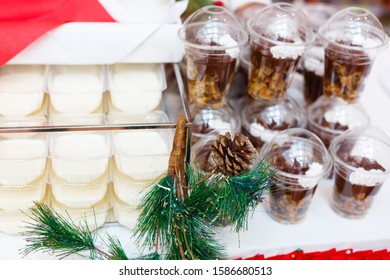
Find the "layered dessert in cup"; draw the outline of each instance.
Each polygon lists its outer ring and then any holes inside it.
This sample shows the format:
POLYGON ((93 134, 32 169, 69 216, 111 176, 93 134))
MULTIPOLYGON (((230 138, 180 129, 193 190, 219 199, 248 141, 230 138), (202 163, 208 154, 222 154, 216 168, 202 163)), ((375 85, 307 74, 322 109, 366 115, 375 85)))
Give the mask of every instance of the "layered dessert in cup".
POLYGON ((383 132, 376 128, 368 126, 352 129, 346 133, 335 138, 330 147, 331 153, 334 159, 334 167, 335 177, 333 193, 331 199, 331 206, 334 211, 340 215, 347 218, 356 219, 363 218, 372 206, 374 199, 390 172, 390 139, 383 132))
POLYGON ((269 143, 275 136, 286 129, 298 127, 305 127, 306 123, 305 115, 298 105, 291 99, 288 98, 276 104, 260 100, 259 100, 245 107, 241 113, 242 125, 243 126, 242 130, 244 135, 248 136, 255 148, 259 151, 265 143, 269 143))
MULTIPOLYGON (((307 51, 302 59, 302 67, 304 79, 304 95, 306 104, 310 104, 317 100, 319 96, 321 96, 323 92, 324 61, 324 57, 325 55, 321 40, 317 37, 313 47, 307 51)), ((309 3, 302 6, 302 10, 310 21, 314 33, 317 35, 318 30, 331 16, 337 12, 337 8, 332 5, 323 3, 309 3)))
POLYGON ((327 98, 323 96, 308 107, 307 112, 308 128, 318 136, 322 140, 326 147, 329 147, 333 139, 346 131, 360 126, 364 126, 370 124, 370 118, 362 106, 358 103, 349 103, 340 98, 336 97, 327 98))
POLYGON ((366 9, 354 7, 350 7, 340 11, 331 17, 319 30, 319 35, 323 43, 325 51, 324 93, 324 95, 341 97, 346 101, 350 103, 356 102, 364 88, 365 79, 369 74, 374 61, 377 55, 387 47, 388 43, 388 37, 384 31, 382 26, 378 19, 370 12, 366 9))
POLYGON ((248 36, 235 18, 228 10, 223 7, 215 6, 205 6, 194 13, 185 21, 182 27, 179 31, 179 36, 184 42, 186 53, 186 72, 188 95, 190 102, 197 105, 212 108, 218 108, 222 106, 226 103, 226 96, 230 89, 241 47, 247 42, 248 36))
POLYGON ((319 182, 322 178, 327 176, 332 166, 332 159, 326 148, 318 137, 309 131, 301 128, 292 128, 281 133, 274 137, 272 141, 264 145, 260 152, 260 157, 267 161, 272 167, 276 169, 275 182, 265 200, 265 204, 268 214, 275 220, 281 223, 290 224, 295 224, 300 222, 305 218, 319 182))
POLYGON ((248 21, 247 28, 250 36, 251 62, 249 67, 248 90, 248 94, 255 99, 263 99, 273 101, 278 101, 284 98, 287 90, 300 59, 304 53, 313 43, 315 37, 309 21, 300 9, 288 3, 277 3, 268 6, 260 11, 260 13, 248 21))

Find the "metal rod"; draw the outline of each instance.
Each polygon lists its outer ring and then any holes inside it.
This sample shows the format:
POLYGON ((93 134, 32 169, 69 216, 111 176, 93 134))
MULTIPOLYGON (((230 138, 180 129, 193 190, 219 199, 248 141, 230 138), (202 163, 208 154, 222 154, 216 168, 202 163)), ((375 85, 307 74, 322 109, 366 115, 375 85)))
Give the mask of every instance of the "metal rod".
MULTIPOLYGON (((176 124, 170 123, 144 123, 140 124, 122 124, 100 125, 75 125, 53 126, 41 126, 19 127, 0 127, 0 133, 27 133, 50 132, 61 132, 84 131, 113 131, 122 130, 145 129, 172 129, 176 128, 176 124)), ((191 126, 191 124, 186 124, 186 126, 191 126)))
POLYGON ((186 94, 183 79, 180 70, 179 66, 176 62, 175 64, 173 64, 175 74, 178 87, 182 102, 183 109, 187 120, 187 122, 191 123, 192 121, 192 120, 188 104, 186 101, 186 94))

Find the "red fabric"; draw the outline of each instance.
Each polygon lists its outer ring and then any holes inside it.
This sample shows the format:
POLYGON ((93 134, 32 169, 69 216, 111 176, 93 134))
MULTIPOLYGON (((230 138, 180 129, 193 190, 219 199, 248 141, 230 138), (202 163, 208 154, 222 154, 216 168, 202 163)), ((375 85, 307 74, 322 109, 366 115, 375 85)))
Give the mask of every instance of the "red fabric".
POLYGON ((351 249, 337 250, 334 248, 326 251, 316 252, 311 252, 307 253, 300 249, 294 251, 287 254, 281 254, 264 258, 264 255, 258 254, 252 257, 246 258, 239 258, 239 260, 296 260, 390 260, 390 252, 386 249, 375 251, 370 250, 358 251, 355 252, 351 249))
POLYGON ((115 21, 106 11, 97 0, 2 0, 0 4, 0 43, 1 47, 0 56, 0 65, 4 64, 36 40, 49 31, 67 22, 113 22, 115 21))

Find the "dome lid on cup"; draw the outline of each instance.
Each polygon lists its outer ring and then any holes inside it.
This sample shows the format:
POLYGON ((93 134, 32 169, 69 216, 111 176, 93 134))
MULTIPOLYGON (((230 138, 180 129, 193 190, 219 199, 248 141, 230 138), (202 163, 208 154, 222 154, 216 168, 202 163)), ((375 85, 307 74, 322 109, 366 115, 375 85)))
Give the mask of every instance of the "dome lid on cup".
POLYGON ((240 24, 229 10, 223 7, 210 5, 212 6, 206 6, 200 9, 187 18, 178 33, 180 38, 184 41, 185 45, 190 47, 208 50, 223 50, 242 47, 247 42, 248 36, 245 30, 241 28, 240 24))
POLYGON ((314 133, 302 128, 292 128, 284 131, 274 137, 271 141, 263 146, 260 152, 260 157, 268 162, 272 166, 277 169, 277 177, 281 176, 292 180, 299 179, 302 175, 302 174, 291 172, 293 170, 297 168, 297 165, 301 167, 309 167, 310 171, 309 170, 304 174, 306 179, 311 179, 318 183, 318 180, 314 180, 327 175, 332 167, 332 159, 325 146, 319 138, 314 133), (286 166, 288 170, 283 170, 282 166, 286 166))
POLYGON ((382 25, 376 16, 366 9, 358 7, 350 7, 340 11, 332 16, 319 30, 320 38, 326 43, 330 43, 343 48, 360 51, 365 50, 372 50, 381 51, 388 45, 388 37, 385 32, 382 25))
POLYGON ((297 7, 288 3, 277 3, 270 5, 263 9, 255 16, 248 21, 247 28, 251 39, 261 39, 277 45, 298 46, 305 47, 309 46, 314 42, 315 38, 310 22, 303 12, 297 7))
POLYGON ((357 170, 358 168, 345 161, 345 156, 344 155, 361 158, 367 158, 370 160, 375 160, 385 169, 384 174, 390 174, 390 138, 380 129, 370 125, 365 126, 361 126, 350 130, 336 137, 332 142, 330 146, 330 151, 336 163, 341 162, 351 170, 357 170))

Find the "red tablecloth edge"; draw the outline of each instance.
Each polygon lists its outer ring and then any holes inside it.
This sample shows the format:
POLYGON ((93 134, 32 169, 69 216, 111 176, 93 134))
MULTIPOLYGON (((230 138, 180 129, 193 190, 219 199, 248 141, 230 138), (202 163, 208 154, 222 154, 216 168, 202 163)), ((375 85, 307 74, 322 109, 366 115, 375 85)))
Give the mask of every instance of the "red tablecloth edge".
POLYGON ((257 254, 253 256, 246 258, 236 258, 236 260, 390 260, 390 253, 387 249, 377 250, 379 251, 367 250, 355 251, 352 249, 335 250, 337 249, 333 248, 332 249, 325 251, 305 252, 304 250, 298 249, 289 253, 266 257, 262 254, 257 254))

